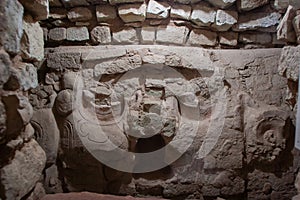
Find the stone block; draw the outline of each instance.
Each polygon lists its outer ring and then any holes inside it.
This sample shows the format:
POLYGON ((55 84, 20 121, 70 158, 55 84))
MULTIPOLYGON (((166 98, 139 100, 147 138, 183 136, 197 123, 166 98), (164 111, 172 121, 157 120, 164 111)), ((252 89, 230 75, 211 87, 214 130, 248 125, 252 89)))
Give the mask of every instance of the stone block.
POLYGON ((267 12, 261 12, 257 13, 250 13, 242 15, 239 16, 239 19, 237 24, 233 26, 233 30, 236 31, 255 30, 261 28, 269 28, 273 26, 278 25, 281 17, 281 14, 280 14, 276 12, 269 13, 267 12))
POLYGON ((0 14, 1 12, 0 19, 1 23, 0 24, 0 44, 3 46, 6 51, 13 54, 17 54, 20 50, 20 41, 23 34, 23 14, 24 10, 22 5, 17 1, 13 0, 2 0, 0 3, 0 14))
POLYGON ((40 178, 43 170, 45 166, 46 158, 45 152, 43 150, 36 141, 32 139, 27 143, 25 143, 23 147, 17 151, 11 159, 10 163, 6 165, 0 169, 1 175, 1 184, 4 190, 4 197, 7 199, 14 199, 19 200, 31 191, 34 187, 40 178))
POLYGON ((223 32, 219 34, 219 36, 220 44, 232 46, 236 46, 238 43, 238 33, 232 32, 223 32))
POLYGON ((21 44, 22 58, 26 60, 39 61, 41 61, 44 57, 44 33, 38 22, 34 21, 33 21, 32 17, 28 15, 24 17, 23 24, 23 36, 21 42, 21 44))
POLYGON ((284 76, 284 75, 290 80, 297 82, 299 78, 299 68, 300 58, 299 53, 300 55, 300 46, 295 47, 289 46, 282 48, 282 50, 281 57, 280 57, 278 70, 280 75, 284 76))
POLYGON ((247 44, 252 44, 250 43, 259 44, 271 44, 272 42, 272 35, 268 33, 240 33, 239 38, 239 42, 241 42, 247 44))
POLYGON ((187 43, 193 46, 215 46, 217 43, 217 33, 210 31, 198 29, 193 29, 191 32, 187 43))
POLYGON ((48 35, 50 41, 55 41, 59 42, 65 40, 67 37, 67 29, 65 28, 52 28, 54 29, 50 29, 48 35))
POLYGON ((180 27, 172 25, 167 25, 169 26, 159 26, 157 30, 157 37, 156 41, 159 43, 165 43, 182 45, 185 43, 188 32, 188 29, 185 27, 180 27))
POLYGON ((209 0, 207 1, 216 7, 221 8, 223 8, 221 9, 227 8, 234 4, 236 1, 237 0, 209 0))
POLYGON ((131 44, 136 43, 138 40, 136 30, 133 28, 126 28, 128 29, 124 29, 118 32, 113 32, 112 36, 113 40, 114 43, 118 43, 131 44))
POLYGON ((71 28, 67 28, 67 40, 70 41, 84 41, 89 40, 89 33, 87 28, 85 27, 69 27, 71 28))
POLYGON ((191 10, 192 10, 191 6, 187 5, 183 5, 175 4, 176 5, 172 5, 171 9, 171 13, 170 14, 171 18, 187 20, 189 20, 191 14, 191 10))
POLYGON ((141 33, 141 43, 145 44, 147 43, 151 44, 154 43, 155 39, 155 35, 156 29, 155 27, 147 26, 143 27, 142 26, 141 33))
POLYGON ((261 6, 265 5, 269 3, 269 0, 242 0, 238 1, 238 8, 242 11, 247 11, 252 10, 261 6))
POLYGON ((297 38, 297 43, 300 44, 300 14, 296 16, 295 17, 293 20, 293 25, 297 38))
POLYGON ((110 28, 107 26, 97 26, 94 28, 93 29, 90 34, 91 34, 91 38, 93 43, 98 44, 107 44, 111 42, 111 35, 110 28))
POLYGON ((47 67, 57 71, 60 71, 64 69, 77 69, 81 68, 80 60, 81 54, 81 53, 77 52, 79 53, 51 53, 47 55, 47 67))
POLYGON ((84 6, 88 6, 89 5, 87 1, 85 0, 61 0, 62 4, 67 8, 72 7, 84 6))
POLYGON ((36 20, 44 20, 48 18, 49 12, 49 4, 48 0, 19 0, 22 5, 24 6, 25 10, 29 12, 34 18, 36 20))
POLYGON ((190 20, 197 25, 202 26, 209 26, 213 23, 215 22, 216 12, 214 8, 210 7, 205 4, 198 4, 192 8, 194 9, 193 10, 191 15, 190 20))
POLYGON ((144 21, 146 17, 146 13, 147 5, 145 4, 127 4, 119 6, 118 11, 118 13, 120 17, 125 23, 136 22, 144 21))
POLYGON ((233 25, 237 23, 238 17, 238 13, 234 11, 218 10, 217 9, 216 17, 216 21, 214 25, 213 23, 213 28, 214 28, 218 31, 228 31, 233 25))
POLYGON ((86 21, 90 21, 88 20, 92 19, 92 14, 91 10, 87 9, 89 8, 83 7, 78 7, 71 9, 68 13, 67 15, 69 20, 72 22, 75 22, 80 21, 78 22, 86 21))
POLYGON ((146 12, 147 18, 161 19, 166 18, 169 16, 170 6, 168 3, 164 2, 159 2, 154 0, 150 0, 147 7, 147 14, 146 12))
POLYGON ((104 22, 115 19, 116 17, 117 19, 117 15, 116 8, 114 6, 106 5, 101 5, 96 7, 96 13, 97 21, 100 22, 104 22))

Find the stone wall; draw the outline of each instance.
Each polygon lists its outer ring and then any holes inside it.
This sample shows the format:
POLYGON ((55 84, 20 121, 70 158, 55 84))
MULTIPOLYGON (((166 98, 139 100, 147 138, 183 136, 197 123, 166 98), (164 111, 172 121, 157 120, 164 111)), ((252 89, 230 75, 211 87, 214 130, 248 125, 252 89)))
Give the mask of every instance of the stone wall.
MULTIPOLYGON (((40 180, 46 163, 46 154, 35 139, 35 130, 30 122, 33 115, 33 108, 28 99, 28 90, 38 87, 38 70, 44 58, 44 50, 43 31, 36 19, 42 20, 47 18, 47 15, 40 15, 40 13, 33 15, 28 14, 29 9, 26 2, 22 5, 19 1, 13 0, 1 0, 0 5, 0 98, 0 199, 37 199, 44 195, 45 191, 40 180)), ((37 12, 48 12, 48 5, 44 5, 44 8, 37 12)))
POLYGON ((229 200, 244 199, 291 199, 299 189, 299 178, 294 182, 299 169, 299 153, 293 149, 298 82, 299 50, 300 26, 299 3, 294 0, 178 0, 171 1, 113 0, 1 0, 0 5, 0 194, 0 199, 38 199, 46 193, 53 193, 85 191, 137 196, 153 196, 171 199, 225 199, 229 200), (163 146, 168 146, 156 159, 163 160, 164 167, 150 172, 137 173, 143 167, 151 167, 152 163, 139 157, 126 157, 115 149, 139 153, 154 151, 163 146), (229 48, 245 50, 210 50, 206 48, 229 48), (179 159, 175 159, 178 152, 182 152, 179 159), (285 47, 281 49, 274 49, 269 47, 285 47), (253 50, 249 48, 269 48, 253 50))
POLYGON ((50 1, 50 14, 48 20, 43 21, 43 25, 45 33, 46 45, 50 46, 84 44, 92 45, 123 44, 161 44, 187 46, 200 46, 212 48, 251 48, 274 47, 281 47, 287 44, 297 44, 300 32, 299 25, 299 15, 296 11, 299 7, 296 2, 290 2, 295 6, 288 8, 289 4, 287 0, 282 1, 278 0, 273 1, 265 0, 183 0, 166 1, 122 0, 104 0, 98 1, 88 0, 54 1, 50 1))

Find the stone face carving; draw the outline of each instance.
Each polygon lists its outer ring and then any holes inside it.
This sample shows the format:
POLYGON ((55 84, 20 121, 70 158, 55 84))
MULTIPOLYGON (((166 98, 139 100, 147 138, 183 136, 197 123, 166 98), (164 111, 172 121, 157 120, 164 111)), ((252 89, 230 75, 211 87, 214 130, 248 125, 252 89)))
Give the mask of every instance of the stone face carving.
POLYGON ((77 191, 86 188, 101 192, 113 191, 117 193, 136 194, 150 194, 171 198, 180 196, 197 199, 204 197, 231 196, 243 196, 249 188, 252 199, 262 193, 269 196, 281 193, 280 187, 288 187, 282 179, 269 176, 277 171, 290 177, 290 168, 277 169, 276 165, 283 165, 282 156, 291 150, 293 126, 290 119, 290 110, 284 106, 283 97, 287 80, 277 75, 277 66, 280 55, 280 50, 248 50, 244 52, 238 51, 240 59, 236 59, 237 51, 232 50, 220 51, 202 50, 198 48, 173 47, 171 51, 165 47, 149 48, 138 46, 127 46, 116 49, 112 47, 84 49, 65 48, 55 50, 48 55, 48 66, 54 70, 65 71, 64 75, 59 78, 62 88, 58 93, 54 106, 55 114, 58 119, 61 143, 60 159, 63 166, 57 170, 63 170, 66 187, 71 191, 77 191), (255 189, 255 174, 262 176, 265 183, 262 189, 255 189), (74 173, 87 174, 88 179, 74 178, 74 173), (270 189, 267 181, 274 180, 278 187, 270 189), (252 185, 247 185, 245 176, 249 174, 252 185), (263 166, 269 167, 269 171, 260 171, 263 166), (163 177, 166 181, 157 181, 156 177, 163 177), (134 172, 143 172, 140 177, 134 175, 134 172), (191 183, 193 186, 186 188, 185 182, 191 183), (117 173, 111 173, 112 168, 117 169, 117 173), (53 68, 55 63, 60 63, 59 67, 53 68), (156 183, 144 177, 150 176, 156 183), (82 162, 90 164, 85 168, 82 162), (97 180, 90 175, 97 174, 97 180), (65 59, 59 61, 56 56, 65 59), (249 171, 248 167, 257 170, 249 171))

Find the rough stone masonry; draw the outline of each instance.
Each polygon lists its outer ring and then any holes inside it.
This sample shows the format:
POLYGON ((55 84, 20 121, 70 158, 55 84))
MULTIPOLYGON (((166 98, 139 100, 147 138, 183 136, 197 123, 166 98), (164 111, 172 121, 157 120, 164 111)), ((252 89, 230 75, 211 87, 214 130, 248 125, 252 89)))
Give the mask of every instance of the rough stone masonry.
POLYGON ((299 63, 300 19, 299 2, 292 0, 173 0, 166 1, 146 0, 1 0, 0 6, 0 199, 80 199, 84 198, 137 199, 141 197, 156 199, 183 199, 270 200, 300 199, 299 151, 294 148, 295 116, 297 106, 299 63), (160 152, 155 159, 148 159, 147 153, 160 152), (106 196, 101 194, 128 195, 133 197, 106 196), (160 167, 146 173, 147 169, 154 169, 157 162, 160 167), (72 193, 67 195, 58 193, 72 193))

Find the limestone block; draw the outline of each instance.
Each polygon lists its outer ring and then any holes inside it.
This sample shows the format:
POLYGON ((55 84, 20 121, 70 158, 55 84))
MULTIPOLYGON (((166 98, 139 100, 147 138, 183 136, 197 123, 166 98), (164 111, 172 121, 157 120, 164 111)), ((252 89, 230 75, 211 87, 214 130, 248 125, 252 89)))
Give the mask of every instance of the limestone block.
POLYGON ((28 60, 37 61, 41 61, 44 57, 44 33, 38 22, 34 22, 31 17, 31 16, 28 15, 24 17, 23 26, 23 36, 21 42, 21 44, 22 58, 28 60))
POLYGON ((67 37, 67 29, 62 27, 60 28, 54 28, 49 30, 48 36, 50 41, 55 41, 59 42, 65 40, 67 37))
POLYGON ((145 44, 146 43, 152 44, 155 40, 155 36, 156 28, 151 26, 144 26, 146 27, 142 27, 141 32, 141 42, 145 44))
POLYGON ((238 17, 238 13, 234 11, 217 10, 216 17, 216 21, 214 25, 213 23, 213 28, 214 28, 218 31, 226 31, 230 29, 233 25, 237 23, 238 17))
POLYGON ((164 43, 177 44, 181 45, 184 44, 187 36, 188 30, 186 27, 181 27, 170 25, 166 26, 159 26, 157 30, 157 37, 156 41, 160 43, 164 43))
POLYGON ((111 42, 111 37, 110 28, 107 26, 97 26, 90 32, 92 41, 96 44, 107 44, 111 42))
POLYGON ((280 40, 287 42, 296 42, 296 36, 293 25, 293 20, 296 14, 296 13, 292 6, 289 6, 284 16, 280 22, 277 28, 277 39, 280 40))
POLYGON ((171 6, 171 11, 170 15, 172 18, 179 19, 189 20, 189 18, 191 14, 191 6, 186 5, 182 5, 176 4, 171 6))
POLYGON ((20 2, 24 7, 26 11, 30 12, 30 13, 34 18, 36 20, 44 20, 48 18, 49 12, 49 4, 48 0, 20 0, 20 2))
POLYGON ((268 33, 240 33, 239 38, 239 42, 241 42, 247 44, 251 43, 258 44, 271 44, 272 42, 272 35, 271 35, 268 33))
POLYGON ((9 85, 17 86, 18 88, 23 90, 26 91, 33 88, 36 88, 38 85, 37 69, 32 64, 28 63, 16 63, 14 68, 11 71, 12 74, 8 84, 9 85))
POLYGON ((241 0, 239 1, 238 2, 238 8, 243 11, 247 11, 252 10, 256 8, 264 5, 270 2, 268 1, 270 0, 241 0))
POLYGON ((63 19, 67 18, 67 15, 68 11, 64 8, 51 8, 49 15, 49 17, 47 18, 52 19, 63 19))
POLYGON ((146 11, 147 5, 145 4, 127 4, 119 6, 118 11, 118 13, 121 19, 126 23, 135 22, 144 21, 146 17, 146 11))
POLYGON ((5 165, 4 167, 0 169, 1 175, 1 183, 4 189, 4 194, 5 198, 10 199, 14 199, 19 200, 27 194, 33 189, 40 177, 45 166, 46 158, 45 152, 43 150, 36 141, 32 139, 27 143, 25 143, 23 147, 19 150, 17 150, 15 154, 11 160, 9 164, 5 165))
POLYGON ((237 1, 235 0, 208 0, 208 2, 215 6, 219 8, 223 8, 221 9, 227 8, 232 5, 237 1))
POLYGON ((144 0, 109 0, 109 3, 113 5, 117 4, 126 3, 139 3, 140 1, 140 3, 145 1, 144 0))
POLYGON ((222 44, 232 46, 236 46, 238 43, 238 33, 232 32, 224 32, 219 34, 220 44, 222 44))
POLYGON ((0 43, 4 48, 7 52, 14 54, 18 53, 20 49, 20 41, 23 34, 23 14, 24 10, 22 5, 17 1, 8 0, 4 0, 0 2, 0 14, 1 12, 0 19, 1 23, 0 24, 0 43))
POLYGON ((169 17, 170 5, 165 2, 159 2, 154 0, 150 0, 147 7, 147 14, 146 12, 147 18, 155 18, 160 19, 169 17))
POLYGON ((275 12, 270 13, 266 12, 260 12, 258 13, 252 13, 241 15, 240 14, 238 22, 237 24, 233 26, 233 30, 236 31, 255 30, 259 28, 268 28, 279 24, 280 19, 281 15, 279 13, 275 12))
POLYGON ((281 57, 280 58, 278 70, 280 75, 284 75, 290 80, 297 82, 299 78, 298 79, 299 74, 299 70, 300 56, 299 57, 300 52, 300 48, 298 45, 297 47, 287 46, 282 49, 281 57))
POLYGON ((78 7, 71 9, 68 13, 67 15, 69 20, 72 22, 81 21, 79 22, 84 21, 89 21, 92 17, 92 13, 88 8, 84 7, 78 7))
POLYGON ((215 9, 208 6, 205 5, 207 4, 197 4, 197 5, 193 7, 193 10, 191 15, 190 20, 197 25, 202 26, 211 26, 209 25, 215 22, 216 13, 215 9))
POLYGON ((48 67, 57 71, 60 71, 64 69, 77 69, 81 68, 80 59, 81 54, 79 53, 51 53, 47 55, 47 67, 48 67))
POLYGON ((113 6, 105 5, 101 5, 96 7, 96 13, 97 21, 100 22, 105 22, 109 20, 115 19, 117 17, 117 13, 115 7, 113 6))
POLYGON ((133 28, 126 28, 128 29, 124 29, 118 32, 113 32, 112 34, 113 42, 118 43, 125 43, 129 44, 136 43, 138 40, 136 30, 133 28))
POLYGON ((210 31, 198 29, 193 29, 191 32, 187 43, 194 46, 202 46, 200 45, 207 46, 213 46, 217 44, 217 33, 210 31))
POLYGON ((67 28, 67 40, 70 41, 82 41, 89 40, 89 33, 87 28, 85 27, 69 27, 71 28, 67 28))
POLYGON ((33 112, 33 116, 30 123, 31 123, 35 131, 35 136, 37 141, 44 151, 45 151, 46 155, 46 162, 48 165, 55 164, 56 162, 57 155, 59 146, 59 131, 55 118, 53 114, 52 108, 45 108, 41 109, 38 109, 33 112))
POLYGON ((89 5, 87 1, 85 0, 61 0, 62 4, 67 8, 71 7, 84 6, 85 6, 89 5))

